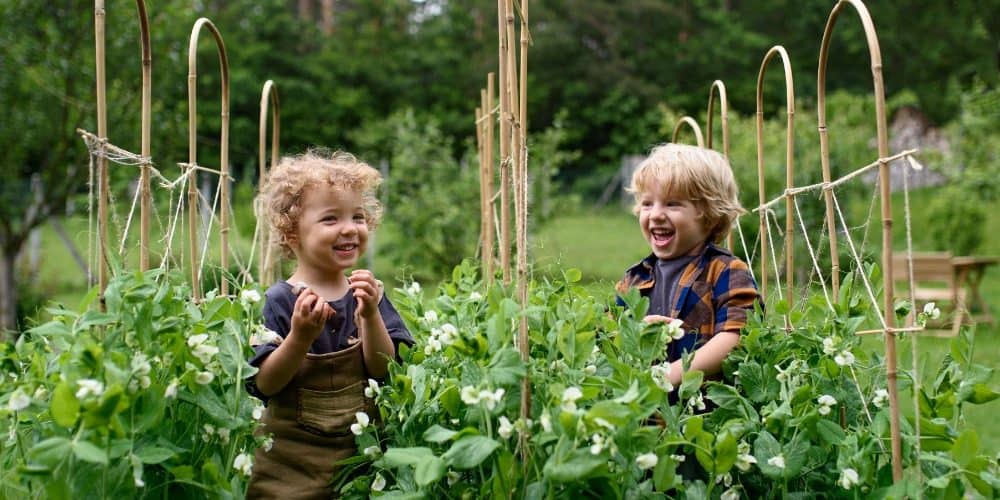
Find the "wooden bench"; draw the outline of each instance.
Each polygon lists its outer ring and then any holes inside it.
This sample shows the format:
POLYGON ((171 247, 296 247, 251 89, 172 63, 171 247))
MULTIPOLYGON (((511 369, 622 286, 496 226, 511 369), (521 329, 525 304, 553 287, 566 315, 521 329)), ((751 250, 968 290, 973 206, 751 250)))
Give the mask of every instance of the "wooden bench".
POLYGON ((942 328, 947 326, 946 316, 953 315, 952 328, 956 334, 963 319, 966 294, 965 287, 959 282, 951 252, 912 253, 913 277, 913 291, 911 296, 909 266, 906 253, 896 251, 893 255, 893 278, 895 285, 895 293, 897 300, 906 300, 915 299, 914 309, 920 313, 925 303, 933 302, 942 310, 942 317, 937 321, 928 321, 928 328, 942 328))

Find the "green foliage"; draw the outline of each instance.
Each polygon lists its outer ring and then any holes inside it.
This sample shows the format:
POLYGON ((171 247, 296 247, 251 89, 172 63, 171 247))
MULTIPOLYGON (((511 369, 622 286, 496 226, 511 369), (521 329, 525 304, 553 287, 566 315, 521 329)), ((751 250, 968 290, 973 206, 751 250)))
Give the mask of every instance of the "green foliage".
MULTIPOLYGON (((704 383, 701 371, 684 373, 677 404, 669 404, 662 369, 654 365, 672 336, 667 327, 639 322, 649 304, 634 291, 624 298, 629 307, 609 310, 579 286, 580 272, 570 269, 559 279, 531 285, 529 305, 523 312, 499 284, 485 291, 472 266, 465 262, 435 294, 426 298, 415 285, 409 286, 394 300, 418 341, 412 350, 403 351, 404 364, 392 366, 388 383, 374 392, 385 424, 382 428, 370 427, 356 439, 365 456, 353 460, 353 464, 371 463, 372 470, 347 472, 339 485, 345 497, 417 495, 438 498, 497 496, 537 498, 595 495, 609 498, 671 496, 710 498, 786 498, 821 493, 829 498, 914 495, 920 487, 913 468, 922 469, 925 496, 938 496, 942 490, 987 497, 998 495, 1000 468, 988 450, 981 450, 976 430, 961 428, 964 405, 986 403, 1000 396, 988 386, 993 369, 971 364, 971 334, 954 339, 951 354, 919 388, 921 434, 916 436, 912 419, 902 421, 904 480, 893 484, 889 444, 889 408, 882 356, 861 353, 858 331, 875 323, 864 292, 849 276, 833 309, 818 294, 789 312, 796 327, 786 334, 783 319, 754 317, 744 330, 742 344, 725 360, 725 380, 704 383), (520 320, 527 321, 531 346, 529 359, 522 361, 514 345, 520 320), (524 380, 530 380, 530 416, 518 417, 524 380), (702 411, 708 399, 717 407, 710 413, 702 411)), ((915 374, 902 370, 901 390, 914 389, 915 374)))
POLYGON ((474 254, 479 218, 478 171, 471 168, 468 163, 460 165, 451 154, 452 143, 443 135, 435 120, 420 121, 412 110, 406 110, 363 130, 358 136, 373 154, 384 153, 389 165, 388 175, 384 186, 386 193, 386 224, 392 237, 380 245, 380 252, 414 273, 420 279, 444 275, 465 256, 474 254))
POLYGON ((254 370, 246 364, 249 337, 259 322, 259 292, 247 289, 238 301, 212 295, 198 305, 189 302, 190 288, 173 284, 170 276, 155 272, 145 274, 126 274, 113 279, 104 295, 107 312, 89 309, 97 295, 94 290, 79 310, 51 309, 52 320, 24 332, 17 342, 0 345, 0 430, 8 439, 0 450, 0 496, 56 498, 82 497, 125 498, 172 496, 211 496, 241 498, 249 471, 239 469, 246 459, 251 460, 257 441, 253 434, 261 405, 247 396, 242 380, 254 370))

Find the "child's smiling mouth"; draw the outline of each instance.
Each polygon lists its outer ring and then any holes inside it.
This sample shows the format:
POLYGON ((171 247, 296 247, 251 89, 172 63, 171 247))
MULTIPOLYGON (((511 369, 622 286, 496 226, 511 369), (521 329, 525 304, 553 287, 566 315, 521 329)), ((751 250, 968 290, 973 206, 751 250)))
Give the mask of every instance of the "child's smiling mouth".
POLYGON ((346 244, 335 245, 333 248, 336 252, 341 253, 349 253, 354 251, 360 246, 356 243, 344 243, 346 244))
POLYGON ((664 246, 668 244, 674 237, 675 231, 664 228, 651 228, 649 232, 652 239, 654 243, 658 246, 664 246))

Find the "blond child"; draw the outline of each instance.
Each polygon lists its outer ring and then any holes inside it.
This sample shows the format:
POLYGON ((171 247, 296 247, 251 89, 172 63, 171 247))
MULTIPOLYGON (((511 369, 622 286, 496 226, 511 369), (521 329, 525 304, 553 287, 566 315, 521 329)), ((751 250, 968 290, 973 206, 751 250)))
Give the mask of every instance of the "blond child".
POLYGON ((275 243, 297 263, 289 279, 276 282, 267 290, 263 313, 265 326, 281 338, 254 347, 256 354, 249 362, 260 370, 247 384, 249 392, 267 403, 262 432, 273 434, 271 449, 258 448, 247 498, 328 498, 331 494, 328 484, 336 471, 334 463, 357 453, 351 427, 358 411, 377 417, 377 409, 364 393, 368 378, 383 378, 401 342, 412 346, 413 340, 395 309, 382 292, 382 285, 368 269, 354 269, 367 247, 369 234, 379 223, 382 209, 374 195, 382 179, 376 170, 347 153, 328 154, 312 150, 300 156, 284 158, 270 174, 262 194, 266 215, 275 243))
POLYGON ((724 359, 739 342, 740 330, 746 323, 747 314, 760 296, 747 264, 716 244, 727 235, 734 220, 743 210, 738 200, 738 190, 728 161, 718 153, 704 148, 677 144, 664 144, 654 148, 647 159, 637 167, 628 190, 636 197, 633 212, 637 215, 641 231, 652 251, 650 255, 628 269, 616 287, 619 297, 635 286, 651 302, 645 321, 649 323, 681 321, 684 336, 670 343, 664 359, 670 363, 669 380, 674 387, 679 386, 683 372, 682 358, 687 352, 695 351, 689 369, 703 371, 709 379, 719 374, 724 359))

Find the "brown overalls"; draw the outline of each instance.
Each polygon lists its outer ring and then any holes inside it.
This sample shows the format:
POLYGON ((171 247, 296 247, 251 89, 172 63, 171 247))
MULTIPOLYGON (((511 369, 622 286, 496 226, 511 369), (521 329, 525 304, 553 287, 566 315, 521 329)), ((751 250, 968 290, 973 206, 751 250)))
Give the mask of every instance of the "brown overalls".
POLYGON ((270 398, 259 432, 273 434, 273 446, 269 452, 260 447, 256 450, 253 473, 247 493, 247 499, 325 499, 335 496, 329 484, 338 469, 333 463, 357 454, 355 437, 350 430, 350 425, 356 422, 356 412, 365 411, 371 418, 371 426, 378 422, 378 410, 374 400, 365 397, 364 392, 368 377, 364 367, 361 341, 357 341, 345 350, 322 354, 308 354, 296 375, 282 391, 270 398))

